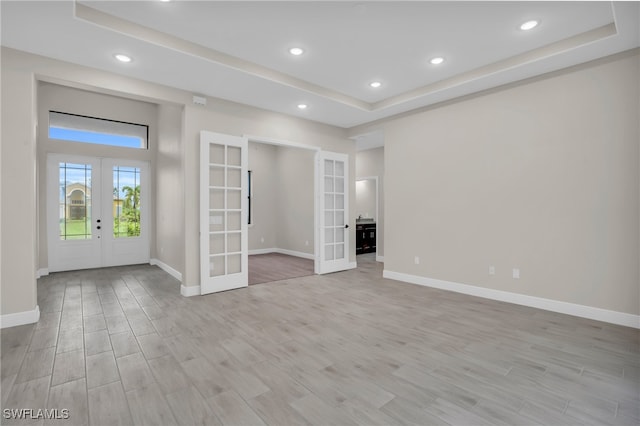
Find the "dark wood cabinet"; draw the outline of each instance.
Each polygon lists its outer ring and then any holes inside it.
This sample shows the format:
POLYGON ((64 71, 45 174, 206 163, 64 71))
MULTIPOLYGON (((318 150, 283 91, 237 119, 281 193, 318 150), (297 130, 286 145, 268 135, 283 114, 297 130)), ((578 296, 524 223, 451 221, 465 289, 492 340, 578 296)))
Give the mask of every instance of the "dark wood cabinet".
POLYGON ((362 254, 367 253, 376 252, 376 223, 366 223, 364 224, 356 224, 356 254, 362 254))

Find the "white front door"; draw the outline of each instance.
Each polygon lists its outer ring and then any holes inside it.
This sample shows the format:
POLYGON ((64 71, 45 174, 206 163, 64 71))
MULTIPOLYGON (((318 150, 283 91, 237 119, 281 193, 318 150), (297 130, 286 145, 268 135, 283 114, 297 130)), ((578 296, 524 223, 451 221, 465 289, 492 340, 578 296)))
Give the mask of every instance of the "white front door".
POLYGON ((201 135, 200 194, 200 255, 201 295, 248 286, 248 247, 247 224, 248 203, 247 198, 248 175, 247 138, 202 131, 201 135))
POLYGON ((349 177, 348 170, 348 155, 321 151, 319 155, 319 176, 318 180, 320 189, 320 215, 319 219, 320 255, 319 273, 321 274, 350 269, 349 257, 348 206, 349 199, 348 188, 349 177))
POLYGON ((54 154, 50 154, 47 163, 47 191, 48 267, 50 272, 132 264, 149 263, 149 211, 148 164, 143 162, 54 154))

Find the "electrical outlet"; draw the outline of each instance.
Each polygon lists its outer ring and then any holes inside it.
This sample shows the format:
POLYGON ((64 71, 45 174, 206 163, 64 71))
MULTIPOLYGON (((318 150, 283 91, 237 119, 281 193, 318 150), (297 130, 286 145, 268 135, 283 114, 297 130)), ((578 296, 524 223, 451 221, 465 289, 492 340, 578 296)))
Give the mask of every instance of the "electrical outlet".
POLYGON ((309 245, 309 241, 307 239, 305 242, 305 246, 308 246, 309 245))
POLYGON ((264 237, 261 237, 261 243, 264 243, 265 240, 264 237))
POLYGON ((489 275, 495 275, 495 268, 494 266, 490 266, 489 269, 489 275))
POLYGON ((518 268, 513 268, 513 278, 515 279, 519 279, 520 277, 520 269, 518 268))
POLYGON ((414 263, 417 265, 421 264, 420 263, 420 258, 417 256, 415 256, 414 259, 414 263))

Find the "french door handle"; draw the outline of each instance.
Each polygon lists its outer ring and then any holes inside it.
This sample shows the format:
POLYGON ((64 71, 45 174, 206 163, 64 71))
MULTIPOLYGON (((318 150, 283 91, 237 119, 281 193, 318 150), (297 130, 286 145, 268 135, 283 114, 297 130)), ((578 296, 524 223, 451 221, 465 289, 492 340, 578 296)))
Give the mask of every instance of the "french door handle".
POLYGON ((345 228, 349 228, 349 225, 347 224, 345 224, 345 228))

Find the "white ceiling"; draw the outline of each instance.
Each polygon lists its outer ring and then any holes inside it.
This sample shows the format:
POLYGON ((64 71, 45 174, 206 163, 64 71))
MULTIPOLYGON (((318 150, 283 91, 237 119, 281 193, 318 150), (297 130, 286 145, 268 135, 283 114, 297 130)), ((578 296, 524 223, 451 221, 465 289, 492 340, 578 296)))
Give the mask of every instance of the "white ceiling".
POLYGON ((1 43, 5 46, 211 96, 226 99, 342 127, 349 128, 450 99, 574 65, 640 46, 640 2, 394 2, 370 1, 298 2, 188 1, 175 0, 170 2, 152 1, 1 1, 1 43), (542 24, 529 32, 520 31, 519 25, 528 19, 538 19, 542 24), (119 51, 135 58, 129 65, 116 62, 112 56, 119 51), (294 58, 287 50, 295 45, 305 49, 305 54, 294 58), (446 62, 435 67, 428 62, 433 56, 443 56, 446 62), (377 79, 383 86, 374 90, 368 84, 377 79), (302 102, 310 106, 302 112, 295 107, 302 102))

